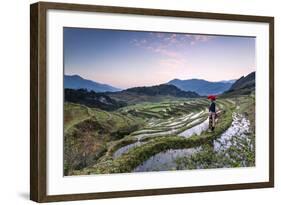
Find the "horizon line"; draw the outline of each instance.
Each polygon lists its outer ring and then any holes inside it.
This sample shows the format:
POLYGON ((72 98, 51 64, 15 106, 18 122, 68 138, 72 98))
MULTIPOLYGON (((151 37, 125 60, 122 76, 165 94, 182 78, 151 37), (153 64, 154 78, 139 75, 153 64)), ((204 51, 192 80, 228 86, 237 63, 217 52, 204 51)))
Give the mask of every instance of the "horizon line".
POLYGON ((168 81, 168 82, 161 83, 159 84, 159 83, 151 85, 134 86, 123 88, 122 88, 118 86, 112 85, 114 84, 106 83, 102 82, 87 78, 84 77, 79 74, 68 74, 64 73, 64 76, 78 76, 84 79, 85 80, 89 80, 97 83, 106 85, 114 87, 118 89, 119 89, 123 90, 132 88, 137 87, 148 87, 160 85, 165 84, 173 80, 179 80, 183 81, 188 80, 202 80, 213 83, 218 83, 224 81, 226 81, 237 80, 250 74, 251 73, 256 72, 255 70, 245 75, 240 76, 239 78, 223 80, 216 81, 212 81, 200 78, 191 78, 187 79, 173 78, 173 79, 168 81))

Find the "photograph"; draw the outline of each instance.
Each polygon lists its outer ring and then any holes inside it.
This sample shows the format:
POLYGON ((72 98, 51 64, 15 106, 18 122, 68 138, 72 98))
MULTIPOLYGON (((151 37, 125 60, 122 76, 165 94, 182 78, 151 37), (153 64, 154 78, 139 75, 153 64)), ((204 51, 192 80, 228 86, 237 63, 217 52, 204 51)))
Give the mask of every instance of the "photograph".
POLYGON ((64 91, 63 114, 63 176, 74 176, 167 171, 183 171, 211 169, 234 169, 255 167, 256 163, 255 124, 255 101, 256 85, 255 81, 256 63, 256 36, 243 36, 153 31, 121 30, 94 28, 63 27, 63 87, 64 91))

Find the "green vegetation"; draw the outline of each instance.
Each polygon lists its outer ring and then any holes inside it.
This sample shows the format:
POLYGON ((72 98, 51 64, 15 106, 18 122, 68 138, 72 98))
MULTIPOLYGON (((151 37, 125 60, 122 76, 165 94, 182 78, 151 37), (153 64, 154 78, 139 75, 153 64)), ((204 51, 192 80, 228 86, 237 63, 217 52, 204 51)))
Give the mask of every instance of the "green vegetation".
POLYGON ((65 132, 72 126, 82 121, 91 117, 91 114, 89 110, 86 106, 77 105, 69 103, 65 103, 64 106, 64 130, 65 132))
POLYGON ((231 115, 233 107, 231 107, 222 114, 220 119, 218 123, 219 125, 215 131, 211 133, 207 132, 202 133, 200 136, 194 135, 189 138, 185 138, 176 136, 160 137, 151 140, 147 143, 139 147, 133 149, 119 157, 114 160, 109 157, 103 160, 92 167, 89 167, 80 171, 73 172, 76 175, 87 174, 91 174, 112 173, 116 173, 131 172, 132 170, 150 157, 160 152, 170 149, 179 149, 195 147, 209 142, 217 137, 231 125, 232 119, 231 115))
POLYGON ((255 95, 252 93, 249 95, 237 97, 235 99, 236 103, 238 107, 237 112, 242 114, 246 116, 250 121, 250 126, 252 134, 253 133, 255 133, 255 95))
POLYGON ((250 135, 246 138, 241 138, 235 135, 231 140, 231 146, 225 150, 219 151, 215 151, 211 142, 210 144, 207 143, 202 146, 202 151, 201 151, 190 156, 177 159, 177 168, 175 168, 179 170, 192 169, 202 169, 217 168, 246 167, 250 167, 255 166, 255 135, 250 135))
POLYGON ((223 94, 226 97, 231 97, 235 96, 238 97, 244 95, 250 95, 254 93, 255 91, 255 72, 253 72, 247 75, 248 76, 243 76, 239 79, 232 85, 230 89, 223 94))
POLYGON ((127 105, 125 102, 121 101, 117 101, 111 98, 107 95, 103 93, 97 93, 93 91, 89 91, 86 89, 76 89, 78 90, 72 89, 67 88, 65 89, 64 90, 64 98, 66 102, 75 103, 87 106, 93 108, 98 108, 110 111, 115 110, 119 108, 127 105))
POLYGON ((209 104, 208 100, 200 98, 193 99, 179 98, 167 99, 156 102, 142 102, 125 106, 113 111, 108 111, 97 108, 90 108, 82 105, 70 103, 65 103, 64 110, 65 129, 64 132, 64 175, 78 175, 131 172, 137 167, 156 154, 172 149, 183 149, 197 147, 201 147, 202 151, 187 157, 177 159, 177 169, 189 169, 223 167, 254 166, 255 158, 254 148, 255 144, 254 126, 255 104, 254 94, 247 96, 236 96, 229 98, 221 98, 217 100, 218 109, 221 110, 215 131, 211 133, 203 129, 199 135, 194 134, 187 138, 179 136, 180 133, 204 122, 207 118, 208 114, 207 109, 209 104), (231 125, 233 112, 239 113, 250 120, 251 130, 247 133, 250 137, 244 140, 234 136, 232 145, 229 149, 219 153, 215 153, 213 147, 212 142, 221 136, 231 125), (116 157, 114 155, 118 150, 121 153, 116 157), (136 143, 140 143, 135 146, 132 146, 136 143))
POLYGON ((107 93, 109 97, 117 101, 125 101, 129 104, 135 104, 145 102, 161 102, 167 99, 176 100, 180 98, 196 98, 200 97, 197 93, 189 91, 185 91, 181 90, 175 86, 173 85, 163 84, 159 84, 161 85, 157 85, 148 87, 139 87, 129 88, 129 89, 118 92, 107 93))
POLYGON ((84 106, 66 103, 64 112, 67 120, 65 124, 66 126, 64 133, 64 171, 65 175, 71 175, 72 171, 78 169, 78 170, 94 164, 102 155, 106 153, 108 147, 111 142, 119 139, 138 129, 142 125, 142 121, 136 118, 133 120, 126 116, 119 113, 111 112, 110 113, 96 108, 87 108, 87 113, 84 106), (80 117, 74 120, 71 116, 72 113, 78 113, 80 117))
POLYGON ((228 141, 224 143, 224 147, 227 143, 231 144, 226 149, 214 150, 214 146, 213 143, 207 144, 202 145, 202 151, 190 156, 177 159, 177 168, 175 168, 179 170, 186 169, 201 169, 214 168, 237 167, 250 167, 255 166, 255 95, 244 96, 235 97, 230 100, 235 102, 237 106, 235 111, 240 114, 246 117, 250 122, 250 127, 249 132, 245 133, 244 137, 238 136, 234 136, 228 141))

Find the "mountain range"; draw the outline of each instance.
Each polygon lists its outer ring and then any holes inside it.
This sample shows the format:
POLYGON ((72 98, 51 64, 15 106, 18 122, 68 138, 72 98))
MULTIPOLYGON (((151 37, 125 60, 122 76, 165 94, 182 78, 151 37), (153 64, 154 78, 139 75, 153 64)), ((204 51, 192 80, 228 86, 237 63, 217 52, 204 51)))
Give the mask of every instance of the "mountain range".
POLYGON ((90 80, 85 79, 78 75, 64 75, 64 88, 75 89, 87 89, 88 91, 103 92, 113 92, 120 91, 121 89, 114 87, 110 85, 100 83, 90 80))
POLYGON ((238 95, 245 94, 249 94, 253 91, 255 90, 255 72, 251 72, 251 73, 245 76, 243 76, 236 81, 230 88, 230 89, 225 92, 225 94, 233 94, 231 95, 240 94, 238 95))
POLYGON ((255 71, 245 76, 243 76, 234 82, 234 80, 219 82, 210 82, 198 79, 182 80, 175 79, 167 83, 153 86, 149 86, 137 87, 121 90, 112 86, 84 79, 79 76, 65 76, 65 101, 69 102, 82 104, 90 107, 94 107, 106 110, 115 110, 126 105, 144 102, 158 102, 169 99, 188 98, 196 98, 202 96, 211 94, 236 95, 247 95, 251 93, 255 90, 255 71))
POLYGON ((86 89, 74 89, 64 88, 64 98, 66 102, 76 103, 85 105, 89 107, 93 107, 102 109, 110 111, 115 110, 128 104, 132 104, 142 102, 158 102, 164 100, 171 99, 186 98, 190 98, 201 97, 197 93, 189 91, 183 91, 173 85, 162 84, 157 86, 145 87, 137 87, 115 92, 108 92, 98 93, 94 91, 89 91, 86 89))
POLYGON ((202 96, 211 95, 217 95, 229 90, 229 89, 235 81, 235 80, 222 81, 216 82, 212 82, 200 79, 193 79, 185 80, 175 79, 170 81, 166 84, 171 84, 176 86, 182 90, 187 91, 192 91, 197 93, 202 96))
MULTIPOLYGON (((165 84, 172 85, 173 85, 180 89, 184 91, 190 91, 195 92, 200 95, 203 96, 213 94, 217 95, 222 93, 230 89, 232 85, 236 80, 228 80, 216 82, 212 82, 201 79, 194 79, 184 80, 174 79, 165 84)), ((94 91, 98 93, 101 92, 117 92, 122 90, 120 89, 110 85, 104 84, 97 82, 91 80, 85 79, 78 75, 64 75, 64 86, 65 88, 74 89, 86 89, 89 91, 94 91)), ((126 90, 134 91, 134 88, 130 88, 126 90)), ((142 87, 138 87, 137 91, 140 91, 142 87)))

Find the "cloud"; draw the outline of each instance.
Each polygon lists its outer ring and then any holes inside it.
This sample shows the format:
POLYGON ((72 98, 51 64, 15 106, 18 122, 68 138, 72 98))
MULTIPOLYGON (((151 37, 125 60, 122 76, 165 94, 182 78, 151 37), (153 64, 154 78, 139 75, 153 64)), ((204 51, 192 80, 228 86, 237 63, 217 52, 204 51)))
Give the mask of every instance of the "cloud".
MULTIPOLYGON (((132 41, 134 45, 143 49, 156 53, 169 57, 173 58, 174 57, 179 57, 180 53, 176 51, 175 52, 172 48, 168 48, 169 45, 167 43, 159 41, 154 41, 150 39, 146 39, 142 38, 144 39, 133 39, 132 41)), ((176 38, 174 36, 170 38, 174 38, 172 39, 176 38)), ((170 41, 170 39, 165 39, 168 40, 170 41)))
POLYGON ((159 54, 160 59, 165 59, 160 61, 160 65, 168 67, 173 68, 183 67, 184 63, 186 66, 186 58, 183 53, 188 49, 193 49, 190 47, 200 43, 205 43, 213 39, 214 36, 205 35, 191 34, 182 34, 166 33, 150 32, 149 36, 140 38, 133 39, 133 44, 138 47, 154 53, 159 54))
POLYGON ((150 32, 148 38, 146 39, 140 39, 136 41, 138 41, 137 46, 144 46, 145 44, 150 47, 154 46, 159 47, 160 44, 162 49, 165 47, 166 49, 169 47, 177 48, 191 46, 189 45, 194 46, 194 45, 208 42, 215 38, 215 36, 199 34, 186 34, 172 33, 150 32), (155 45, 155 42, 158 42, 158 45, 155 45))
POLYGON ((208 42, 213 39, 215 38, 215 36, 205 35, 195 34, 197 35, 193 34, 195 35, 193 35, 187 34, 183 36, 188 39, 190 43, 190 45, 194 45, 200 43, 208 42))
POLYGON ((131 43, 132 42, 135 46, 141 47, 147 43, 147 40, 145 39, 132 39, 131 43))
POLYGON ((176 34, 172 34, 168 35, 168 36, 164 38, 164 42, 165 41, 169 43, 178 43, 179 42, 178 35, 176 34))

